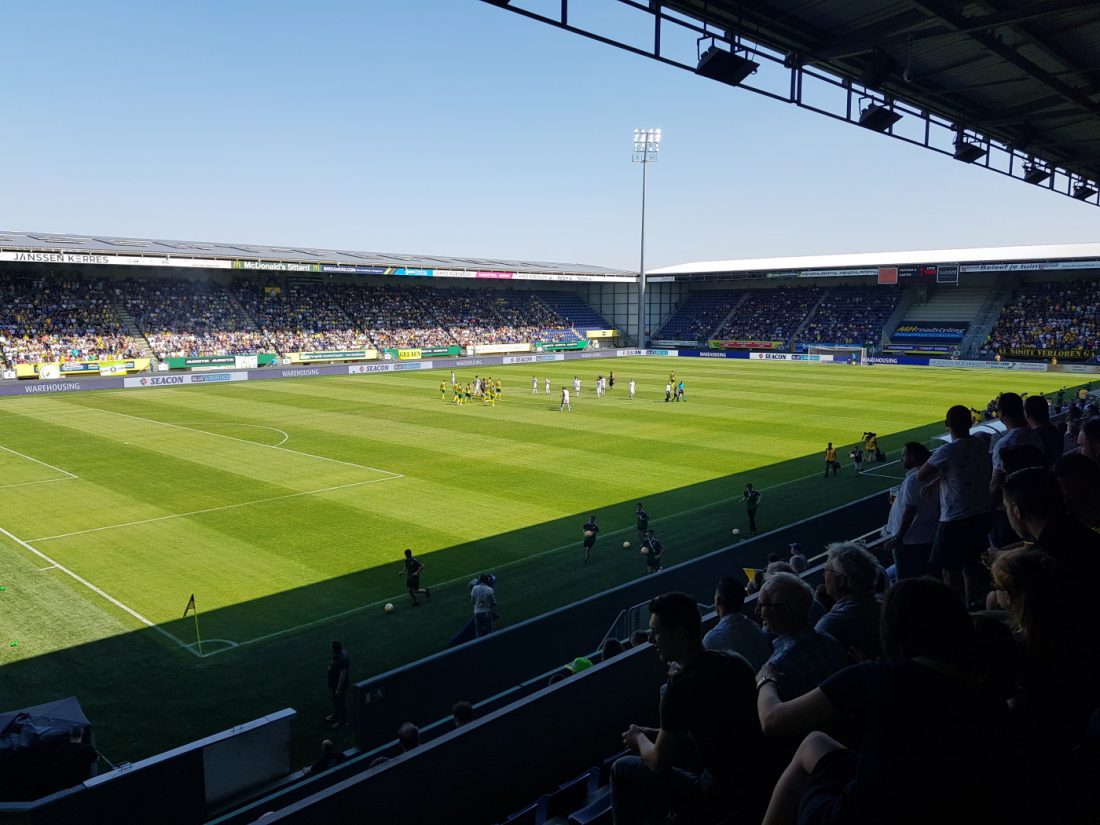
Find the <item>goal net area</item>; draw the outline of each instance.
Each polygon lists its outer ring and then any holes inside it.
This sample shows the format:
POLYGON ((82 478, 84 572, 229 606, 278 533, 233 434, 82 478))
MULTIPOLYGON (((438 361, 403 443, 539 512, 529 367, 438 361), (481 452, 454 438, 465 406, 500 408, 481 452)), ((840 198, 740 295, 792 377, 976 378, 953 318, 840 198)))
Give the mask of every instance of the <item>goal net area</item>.
POLYGON ((815 354, 823 356, 831 356, 827 359, 822 357, 822 362, 855 365, 868 365, 866 347, 831 345, 812 345, 807 348, 807 354, 815 354))

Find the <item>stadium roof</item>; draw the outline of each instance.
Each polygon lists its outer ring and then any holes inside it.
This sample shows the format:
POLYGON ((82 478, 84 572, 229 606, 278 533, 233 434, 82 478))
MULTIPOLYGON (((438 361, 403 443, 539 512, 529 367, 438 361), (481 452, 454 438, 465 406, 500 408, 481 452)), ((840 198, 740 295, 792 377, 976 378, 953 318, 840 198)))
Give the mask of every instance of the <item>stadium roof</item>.
POLYGON ((643 35, 610 17, 598 28, 585 28, 586 9, 571 17, 569 0, 548 6, 531 0, 483 0, 522 15, 738 87, 872 129, 906 141, 1095 204, 1100 204, 1100 8, 1098 0, 1012 0, 961 2, 933 0, 617 0, 622 5, 653 16, 652 35, 643 35), (900 121, 860 122, 869 103, 901 115, 900 121), (705 67, 701 55, 714 43, 721 53, 705 67), (955 140, 977 147, 959 154, 955 140))
POLYGON ((1041 266, 1047 263, 1063 263, 1058 269, 1071 269, 1073 261, 1088 262, 1100 262, 1100 243, 1073 244, 908 251, 894 251, 732 260, 687 263, 647 271, 649 276, 714 273, 723 273, 846 270, 914 265, 961 264, 988 265, 991 271, 1003 263, 1006 271, 1053 268, 1041 266), (1036 266, 1025 266, 1031 262, 1036 266))
POLYGON ((140 263, 135 259, 145 259, 146 265, 285 270, 291 271, 350 272, 378 269, 387 271, 369 274, 449 275, 460 273, 505 276, 511 273, 528 273, 552 276, 581 275, 590 279, 609 278, 634 280, 637 273, 581 264, 539 262, 489 258, 450 257, 313 248, 304 246, 282 247, 242 243, 204 242, 123 238, 106 235, 82 235, 11 231, 0 231, 0 261, 112 264, 140 263))

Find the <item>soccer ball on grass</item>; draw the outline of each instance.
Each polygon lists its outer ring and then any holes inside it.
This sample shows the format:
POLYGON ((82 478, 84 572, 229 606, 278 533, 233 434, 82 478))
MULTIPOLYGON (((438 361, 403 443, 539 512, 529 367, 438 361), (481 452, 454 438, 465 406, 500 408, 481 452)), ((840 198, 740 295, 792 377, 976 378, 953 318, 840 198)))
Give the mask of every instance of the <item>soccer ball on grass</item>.
POLYGON ((740 532, 739 528, 733 528, 731 532, 731 534, 736 536, 740 534, 740 532))
POLYGON ((394 603, 386 603, 384 606, 384 611, 388 614, 394 612, 395 608, 394 603))
POLYGON ((622 545, 623 549, 630 549, 631 545, 632 544, 628 541, 624 541, 622 545))

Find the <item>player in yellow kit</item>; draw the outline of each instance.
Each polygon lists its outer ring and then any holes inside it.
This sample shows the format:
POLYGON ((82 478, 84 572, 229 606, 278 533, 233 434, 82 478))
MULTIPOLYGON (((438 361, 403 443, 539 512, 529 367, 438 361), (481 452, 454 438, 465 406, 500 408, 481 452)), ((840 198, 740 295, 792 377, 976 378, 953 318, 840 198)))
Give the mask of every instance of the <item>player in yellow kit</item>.
POLYGON ((457 381, 452 384, 452 402, 456 404, 461 404, 462 392, 461 385, 457 381))
POLYGON ((441 380, 440 384, 441 400, 446 401, 446 382, 441 380))
POLYGON ((502 383, 499 378, 494 381, 495 395, 500 398, 502 391, 502 383))
POLYGON ((465 387, 463 399, 463 404, 470 403, 473 395, 473 389, 471 384, 467 383, 465 387))

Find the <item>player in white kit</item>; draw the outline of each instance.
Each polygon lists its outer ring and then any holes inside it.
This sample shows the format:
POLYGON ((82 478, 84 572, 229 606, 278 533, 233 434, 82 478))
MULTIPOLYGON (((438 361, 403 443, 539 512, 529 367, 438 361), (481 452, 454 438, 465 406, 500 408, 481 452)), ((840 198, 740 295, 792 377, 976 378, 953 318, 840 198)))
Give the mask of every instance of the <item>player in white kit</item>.
POLYGON ((579 378, 575 376, 573 380, 573 391, 576 396, 579 397, 581 385, 581 382, 579 378))
POLYGON ((629 395, 630 399, 634 399, 635 396, 636 386, 635 382, 632 378, 629 382, 629 395))
POLYGON ((537 377, 533 376, 531 381, 532 391, 532 395, 537 394, 538 384, 537 377))
POLYGON ((567 410, 571 412, 570 396, 569 391, 566 387, 562 386, 562 391, 560 411, 564 411, 567 410))
POLYGON ((548 376, 545 380, 545 395, 551 395, 551 380, 548 376))

